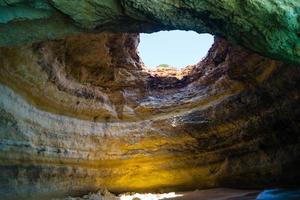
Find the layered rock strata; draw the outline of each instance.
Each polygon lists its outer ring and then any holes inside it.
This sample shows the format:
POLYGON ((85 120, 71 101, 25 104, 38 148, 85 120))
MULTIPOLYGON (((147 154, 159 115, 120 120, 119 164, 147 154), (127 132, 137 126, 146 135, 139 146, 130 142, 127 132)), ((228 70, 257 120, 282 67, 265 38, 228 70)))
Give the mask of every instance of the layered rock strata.
POLYGON ((75 196, 104 187, 115 193, 126 192, 169 191, 226 186, 255 188, 282 185, 286 186, 299 184, 300 148, 299 137, 299 94, 300 66, 285 63, 260 56, 240 46, 234 45, 218 37, 205 59, 189 69, 187 75, 180 80, 168 79, 147 73, 137 53, 138 34, 110 33, 101 34, 87 34, 22 46, 0 48, 0 196, 6 199, 44 199, 71 195, 75 196))

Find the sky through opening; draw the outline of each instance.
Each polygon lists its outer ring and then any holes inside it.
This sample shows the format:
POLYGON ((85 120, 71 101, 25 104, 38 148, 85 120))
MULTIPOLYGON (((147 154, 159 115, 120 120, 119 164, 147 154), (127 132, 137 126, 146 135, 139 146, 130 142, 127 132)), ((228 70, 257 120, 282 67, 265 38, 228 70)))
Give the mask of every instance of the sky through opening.
POLYGON ((162 64, 166 64, 170 66, 178 68, 178 69, 183 68, 191 64, 195 64, 199 62, 207 53, 213 43, 213 36, 209 34, 199 34, 195 32, 191 31, 177 31, 162 31, 150 34, 140 34, 139 54, 147 68, 155 69, 158 66, 162 64))

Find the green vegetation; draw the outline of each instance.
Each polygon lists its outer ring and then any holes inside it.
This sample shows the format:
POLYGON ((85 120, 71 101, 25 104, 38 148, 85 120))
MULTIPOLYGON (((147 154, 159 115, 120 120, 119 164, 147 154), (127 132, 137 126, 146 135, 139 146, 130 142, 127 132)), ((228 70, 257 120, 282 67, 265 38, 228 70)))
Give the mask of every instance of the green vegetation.
POLYGON ((167 64, 161 64, 156 67, 157 68, 170 68, 172 67, 167 64))

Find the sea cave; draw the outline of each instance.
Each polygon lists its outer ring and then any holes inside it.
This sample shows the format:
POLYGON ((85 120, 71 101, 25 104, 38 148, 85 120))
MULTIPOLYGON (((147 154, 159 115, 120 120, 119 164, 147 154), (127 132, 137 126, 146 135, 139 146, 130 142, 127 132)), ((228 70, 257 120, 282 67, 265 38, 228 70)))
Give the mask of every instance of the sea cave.
MULTIPOLYGON (((164 199, 185 200, 300 200, 300 0, 231 0, 75 0, 0 0, 0 199, 13 200, 154 200, 164 199), (182 60, 193 53, 197 58, 179 67, 160 62, 158 67, 149 65, 141 49, 143 34, 170 33, 174 31, 191 32, 211 37, 212 45, 202 53, 204 46, 198 45, 196 49, 192 48, 195 40, 185 35, 180 41, 191 41, 180 55, 171 54, 171 60, 182 60)), ((160 52, 149 60, 157 61, 160 52)), ((165 39, 159 39, 154 45, 162 44, 165 39)))

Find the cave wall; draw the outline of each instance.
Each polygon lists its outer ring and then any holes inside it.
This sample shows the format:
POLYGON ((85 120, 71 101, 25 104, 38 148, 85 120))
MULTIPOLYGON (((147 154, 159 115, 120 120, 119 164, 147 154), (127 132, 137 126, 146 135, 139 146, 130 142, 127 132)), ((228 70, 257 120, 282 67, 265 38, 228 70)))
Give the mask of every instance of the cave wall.
POLYGON ((88 0, 84 1, 48 0, 0 0, 0 196, 5 199, 47 199, 69 195, 80 195, 103 187, 113 192, 177 191, 215 187, 228 187, 259 188, 275 186, 299 186, 299 143, 300 112, 299 107, 300 56, 299 21, 300 1, 290 0, 275 1, 271 0, 232 1, 208 0, 199 1, 183 0, 167 0, 161 1, 147 0, 88 0), (139 40, 138 32, 151 32, 174 29, 195 31, 199 33, 211 33, 216 35, 215 42, 205 59, 182 72, 180 80, 175 77, 162 77, 146 70, 136 50, 139 40))
POLYGON ((165 0, 161 1, 153 0, 81 0, 77 1, 61 0, 48 0, 50 1, 36 0, 29 1, 23 0, 0 0, 0 46, 18 45, 51 39, 61 38, 67 35, 88 32, 114 31, 119 32, 152 32, 160 30, 172 30, 176 29, 185 30, 193 30, 199 33, 210 33, 226 38, 231 42, 237 43, 246 47, 262 55, 298 64, 300 64, 300 27, 299 23, 300 5, 300 1, 296 0, 284 0, 280 1, 268 0, 253 0, 249 1, 239 0, 203 0, 199 1, 183 0, 165 0))
POLYGON ((272 186, 289 186, 299 184, 299 125, 299 88, 300 70, 299 66, 273 60, 259 55, 217 37, 213 46, 205 59, 192 67, 184 78, 171 85, 169 79, 154 77, 145 70, 136 50, 139 39, 138 34, 103 33, 71 36, 58 40, 48 41, 15 47, 0 47, 0 168, 0 196, 6 199, 38 199, 81 194, 104 187, 113 192, 176 191, 190 189, 216 187, 241 187, 256 188, 272 186))

